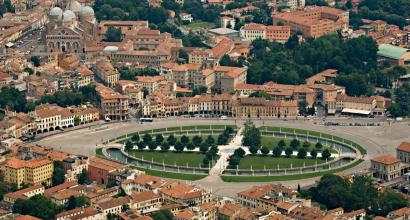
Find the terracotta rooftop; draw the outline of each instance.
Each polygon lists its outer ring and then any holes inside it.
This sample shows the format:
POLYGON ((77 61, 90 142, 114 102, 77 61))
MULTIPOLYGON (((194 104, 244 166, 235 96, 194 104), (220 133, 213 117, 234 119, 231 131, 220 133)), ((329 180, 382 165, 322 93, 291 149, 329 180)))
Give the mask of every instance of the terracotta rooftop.
POLYGON ((410 215, 410 207, 405 207, 389 212, 388 215, 393 215, 391 216, 399 217, 407 215, 410 215))
POLYGON ((22 216, 15 217, 14 220, 40 220, 42 219, 29 215, 20 215, 22 216))
POLYGON ((26 160, 28 161, 18 159, 18 158, 13 157, 9 159, 6 165, 8 167, 16 169, 25 168, 37 168, 48 164, 52 164, 53 162, 49 160, 40 158, 36 158, 31 160, 26 160))
POLYGON ((398 163, 401 161, 395 157, 388 155, 381 155, 383 156, 379 156, 371 159, 371 161, 372 161, 384 164, 389 165, 396 163, 398 163))
POLYGON ((152 191, 144 191, 146 192, 137 193, 133 194, 130 196, 133 202, 136 203, 147 201, 155 199, 157 199, 161 198, 160 196, 152 191))
POLYGON ((408 152, 410 153, 410 142, 402 142, 397 148, 397 150, 408 152))

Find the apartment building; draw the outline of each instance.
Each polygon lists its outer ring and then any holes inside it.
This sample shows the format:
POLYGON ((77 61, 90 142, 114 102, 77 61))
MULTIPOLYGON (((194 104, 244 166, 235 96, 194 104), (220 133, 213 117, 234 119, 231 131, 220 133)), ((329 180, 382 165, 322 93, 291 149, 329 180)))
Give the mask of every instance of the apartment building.
POLYGON ((97 83, 96 88, 98 99, 98 109, 100 110, 100 114, 104 119, 109 120, 126 120, 129 115, 129 108, 128 97, 117 92, 116 92, 110 88, 104 86, 104 85, 97 83))
POLYGON ((410 142, 402 142, 396 149, 397 158, 401 160, 404 163, 410 163, 410 142))
POLYGON ((19 188, 24 184, 34 185, 35 184, 43 184, 50 185, 52 177, 53 171, 53 162, 50 160, 40 158, 36 158, 31 160, 23 160, 13 157, 6 162, 5 168, 5 180, 6 182, 14 184, 19 188))
POLYGON ((375 97, 354 97, 343 94, 338 94, 336 97, 336 111, 349 114, 359 114, 368 115, 372 114, 374 109, 376 108, 377 104, 375 97))
POLYGON ((234 47, 234 43, 228 37, 222 36, 218 36, 214 38, 213 38, 211 43, 213 46, 211 49, 195 48, 189 52, 188 53, 188 63, 191 64, 207 64, 209 68, 212 68, 216 66, 223 55, 228 54, 234 47))
POLYGON ((242 83, 246 83, 247 75, 247 68, 232 67, 224 66, 217 66, 215 69, 215 83, 213 87, 214 90, 224 92, 233 92, 235 88, 236 85, 242 83))
MULTIPOLYGON (((117 81, 115 89, 118 92, 124 95, 128 96, 128 102, 130 106, 134 106, 135 107, 139 105, 139 104, 143 102, 144 96, 142 88, 144 88, 145 87, 139 83, 137 78, 137 82, 128 80, 121 80, 117 81)), ((146 88, 150 91, 150 88, 155 87, 151 84, 147 83, 148 84, 146 88)), ((141 83, 144 84, 146 83, 141 83)), ((156 85, 155 88, 156 90, 156 85)))
POLYGON ((136 79, 136 84, 142 87, 143 88, 147 89, 147 90, 149 93, 150 94, 157 90, 159 88, 160 84, 160 83, 165 81, 165 78, 162 76, 137 76, 136 79))
POLYGON ((98 60, 94 66, 93 69, 96 75, 103 84, 111 88, 112 88, 116 85, 115 84, 119 79, 119 74, 117 70, 115 69, 114 68, 110 62, 110 61, 104 59, 102 60, 98 60))
POLYGON ((245 24, 242 28, 241 26, 240 34, 242 39, 246 41, 252 41, 258 39, 265 39, 271 41, 279 42, 283 43, 287 41, 290 37, 291 35, 290 26, 266 26, 262 24, 252 23, 248 23, 250 24, 245 24))
MULTIPOLYGON (((34 111, 28 114, 35 119, 35 125, 37 133, 42 133, 58 129, 71 127, 92 122, 99 120, 98 109, 91 107, 70 107, 64 108, 59 106, 55 104, 50 104, 46 103, 36 107, 34 111), (77 125, 74 118, 80 118, 77 125)), ((30 125, 31 127, 34 125, 30 125)))
POLYGON ((130 208, 135 210, 137 213, 142 214, 153 212, 159 210, 161 207, 163 202, 162 197, 153 191, 144 191, 146 192, 136 193, 131 195, 130 197, 132 202, 132 206, 130 208))
POLYGON ((89 161, 89 157, 85 156, 82 156, 78 155, 79 156, 71 156, 62 160, 62 164, 64 169, 65 175, 65 180, 68 181, 77 180, 77 176, 83 172, 83 170, 88 170, 89 161))
POLYGON ((42 195, 44 192, 45 188, 44 186, 40 184, 36 184, 27 188, 13 192, 8 193, 4 194, 3 199, 6 202, 12 204, 14 204, 17 199, 27 200, 33 196, 38 195, 42 195))
POLYGON ((285 12, 273 13, 272 20, 273 18, 273 24, 283 23, 285 25, 289 26, 292 33, 298 32, 302 33, 304 37, 309 38, 316 38, 330 33, 334 33, 339 30, 343 30, 349 27, 349 12, 329 7, 323 6, 315 6, 313 7, 309 7, 302 10, 298 10, 290 12, 285 12))
POLYGON ((108 28, 113 27, 111 28, 121 29, 122 34, 125 36, 130 34, 134 31, 136 31, 143 28, 148 29, 149 27, 148 21, 121 21, 107 20, 103 20, 98 23, 98 35, 103 38, 104 38, 108 29, 108 28))
POLYGON ((138 64, 157 68, 163 64, 176 59, 177 57, 177 52, 182 46, 182 40, 173 38, 171 34, 167 33, 161 33, 157 30, 152 30, 143 28, 138 30, 129 32, 119 46, 119 50, 112 53, 110 58, 124 62, 138 63, 138 64))
POLYGON ((215 84, 215 71, 212 69, 203 69, 201 64, 183 64, 181 65, 177 65, 173 67, 172 73, 172 77, 174 82, 179 86, 193 89, 194 88, 205 87, 210 90, 215 84))
POLYGON ((249 118, 272 117, 294 117, 298 115, 298 105, 297 101, 293 100, 267 100, 263 98, 253 98, 239 98, 233 101, 232 106, 232 117, 244 118, 248 117, 249 118))
POLYGON ((296 9, 300 9, 305 7, 305 0, 279 0, 277 1, 280 6, 284 6, 289 8, 293 10, 296 9))
POLYGON ((96 157, 92 157, 94 158, 91 158, 88 167, 88 171, 89 181, 94 181, 100 184, 106 184, 108 183, 109 173, 120 170, 125 169, 126 165, 116 162, 96 157))
POLYGON ((237 199, 238 203, 246 207, 251 208, 274 209, 276 209, 278 201, 282 201, 286 199, 291 199, 295 197, 295 192, 291 189, 279 184, 277 185, 271 184, 260 186, 251 187, 253 188, 238 193, 237 199))
POLYGON ((382 155, 384 156, 379 156, 371 159, 371 169, 373 173, 373 177, 381 179, 385 181, 389 181, 398 177, 402 176, 400 160, 392 156, 388 155, 382 155))
POLYGON ((169 182, 160 188, 159 191, 160 195, 166 200, 171 201, 182 204, 193 205, 206 203, 211 201, 211 192, 198 186, 193 185, 189 185, 185 183, 176 181, 172 182, 169 182))

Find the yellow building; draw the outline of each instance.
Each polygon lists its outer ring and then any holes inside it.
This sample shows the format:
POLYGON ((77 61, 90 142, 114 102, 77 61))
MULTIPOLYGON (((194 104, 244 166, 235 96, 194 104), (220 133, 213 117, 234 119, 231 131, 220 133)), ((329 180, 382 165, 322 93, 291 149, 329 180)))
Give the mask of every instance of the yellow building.
POLYGON ((5 174, 5 181, 11 183, 15 184, 19 189, 23 184, 27 184, 31 185, 36 184, 40 184, 44 183, 45 184, 50 185, 51 183, 53 172, 53 162, 50 160, 39 158, 27 161, 16 158, 10 158, 5 167, 6 167, 5 174))

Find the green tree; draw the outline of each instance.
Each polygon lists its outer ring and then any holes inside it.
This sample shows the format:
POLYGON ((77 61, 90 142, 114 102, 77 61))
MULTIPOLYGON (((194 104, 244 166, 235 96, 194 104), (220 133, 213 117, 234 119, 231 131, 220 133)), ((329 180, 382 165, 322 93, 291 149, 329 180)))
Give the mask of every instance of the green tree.
POLYGON ((293 150, 297 150, 299 148, 300 144, 300 142, 296 139, 292 139, 291 143, 290 141, 290 146, 293 150))
POLYGON ((202 142, 202 138, 200 136, 196 135, 192 138, 192 144, 193 142, 194 146, 199 146, 202 142))
POLYGON ((314 159, 316 159, 317 155, 317 153, 316 149, 312 149, 310 153, 310 156, 314 159))
POLYGON ((293 149, 289 147, 285 149, 285 153, 286 157, 290 158, 292 156, 293 150, 293 149))
POLYGON ((187 150, 190 150, 191 151, 195 149, 197 147, 191 142, 189 142, 186 146, 187 150))
POLYGON ((71 196, 68 200, 66 207, 67 211, 68 210, 74 209, 80 207, 84 207, 90 204, 87 197, 83 196, 71 196))
POLYGON ((173 220, 174 218, 173 214, 168 210, 160 210, 162 211, 157 211, 150 214, 150 216, 152 219, 159 220, 173 220))
POLYGON ((327 148, 323 150, 322 153, 322 159, 324 160, 328 160, 330 158, 331 154, 329 150, 329 148, 328 150, 327 148))
POLYGON ((152 141, 152 137, 151 134, 147 133, 145 134, 144 134, 143 138, 143 142, 147 145, 152 141))
POLYGON ((144 150, 146 146, 146 143, 143 141, 141 141, 137 143, 137 146, 139 150, 144 150))
POLYGON ((410 116, 410 84, 406 84, 401 87, 395 90, 394 93, 394 99, 395 103, 393 103, 389 109, 390 113, 395 117, 404 116, 410 116))
POLYGON ((265 146, 261 148, 261 153, 265 156, 267 156, 268 155, 270 151, 268 147, 265 146))
POLYGON ((118 42, 122 41, 122 32, 120 28, 116 28, 112 26, 109 26, 106 32, 105 37, 105 41, 112 42, 118 42))
POLYGON ((136 133, 132 135, 131 140, 135 143, 136 143, 140 141, 140 137, 138 133, 136 133))
POLYGON ((124 204, 123 206, 122 204, 121 211, 124 212, 125 212, 130 209, 130 206, 128 204, 124 204))
POLYGON ((254 146, 250 146, 249 148, 249 152, 250 151, 252 155, 256 155, 260 149, 260 147, 258 146, 252 145, 254 146))
POLYGON ((245 127, 243 133, 243 137, 242 142, 244 146, 252 147, 257 147, 259 148, 261 144, 261 135, 259 129, 255 127, 255 126, 252 122, 248 121, 245 123, 245 127))
POLYGON ((125 144, 125 151, 127 151, 127 152, 132 150, 134 147, 133 143, 132 142, 128 140, 125 144))
POLYGON ((302 144, 303 148, 308 149, 310 147, 310 143, 306 141, 304 141, 303 146, 302 144))
POLYGON ((158 146, 159 145, 164 141, 164 138, 162 134, 157 134, 155 140, 158 146))
POLYGON ((154 141, 152 141, 148 143, 148 147, 151 151, 155 151, 153 150, 157 149, 158 146, 156 142, 154 141))
POLYGON ((75 116, 74 119, 74 126, 78 126, 79 125, 81 121, 79 117, 77 116, 75 116))
POLYGON ((372 212, 376 214, 376 215, 385 216, 391 211, 399 209, 407 206, 408 202, 401 194, 390 189, 387 189, 386 191, 382 193, 379 197, 373 204, 371 208, 372 212))
POLYGON ((209 135, 206 140, 205 142, 210 146, 211 146, 215 143, 215 139, 210 135, 209 135))
POLYGON ((183 135, 180 140, 180 141, 185 147, 190 141, 190 139, 185 135, 183 135))
POLYGON ((0 91, 0 108, 7 109, 10 111, 22 112, 26 112, 31 110, 28 105, 26 98, 26 95, 13 87, 2 87, 0 91))
POLYGON ((175 145, 176 141, 176 139, 174 135, 172 134, 168 136, 167 141, 171 146, 175 145))
POLYGON ((54 216, 58 213, 64 210, 62 206, 58 206, 50 200, 42 195, 36 195, 34 196, 33 196, 27 200, 17 199, 13 206, 13 213, 18 213, 24 215, 29 215, 42 219, 54 219, 54 216))
POLYGON ((286 145, 286 144, 284 140, 283 139, 280 139, 279 143, 278 141, 278 146, 281 150, 282 149, 287 146, 286 145))
POLYGON ((40 65, 40 57, 36 56, 32 56, 31 59, 31 61, 35 67, 39 67, 40 65))
POLYGON ((161 146, 161 150, 165 152, 169 150, 170 148, 170 146, 168 142, 166 141, 165 141, 161 144, 160 148, 161 146))
POLYGON ((231 168, 235 168, 239 165, 240 159, 240 158, 236 156, 232 156, 229 160, 229 165, 231 168))
POLYGON ((181 142, 177 141, 175 144, 174 149, 175 147, 175 149, 178 153, 183 152, 185 147, 181 142))
POLYGON ((246 153, 244 149, 240 148, 237 148, 234 152, 234 154, 232 155, 239 157, 239 158, 243 158, 244 157, 246 153))
POLYGON ((280 157, 282 153, 282 148, 278 147, 275 147, 272 152, 273 156, 276 157, 280 157))
POLYGON ((305 148, 300 148, 298 151, 297 157, 301 159, 302 159, 306 158, 307 154, 307 152, 305 148))
POLYGON ((86 169, 83 169, 81 173, 79 175, 78 173, 77 179, 79 184, 84 184, 88 183, 88 173, 86 169))
POLYGON ((204 142, 200 144, 199 150, 204 154, 209 150, 209 145, 206 143, 204 142))
POLYGON ((54 168, 52 178, 53 187, 54 186, 61 184, 65 182, 65 175, 63 165, 61 161, 53 161, 54 168))
POLYGON ((317 142, 315 146, 317 149, 320 149, 324 146, 320 143, 322 142, 317 142))

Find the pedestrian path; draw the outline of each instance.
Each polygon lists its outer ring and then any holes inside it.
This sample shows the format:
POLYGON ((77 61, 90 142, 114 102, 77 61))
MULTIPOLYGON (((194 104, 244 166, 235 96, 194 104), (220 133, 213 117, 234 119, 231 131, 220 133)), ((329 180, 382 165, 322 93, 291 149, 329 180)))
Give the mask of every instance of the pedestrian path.
POLYGON ((219 146, 219 153, 220 157, 213 167, 212 168, 208 174, 212 176, 221 175, 228 165, 228 161, 227 161, 230 155, 238 148, 242 147, 242 137, 243 127, 240 127, 236 134, 228 145, 223 145, 219 146))

